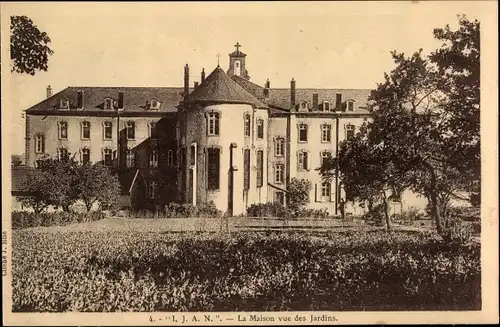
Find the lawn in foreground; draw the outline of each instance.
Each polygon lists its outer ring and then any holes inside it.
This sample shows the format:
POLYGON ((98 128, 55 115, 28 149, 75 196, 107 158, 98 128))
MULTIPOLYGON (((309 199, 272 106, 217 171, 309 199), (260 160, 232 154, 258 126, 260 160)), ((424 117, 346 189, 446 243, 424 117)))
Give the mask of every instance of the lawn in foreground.
POLYGON ((49 233, 34 229, 15 231, 13 235, 13 310, 25 312, 76 311, 182 311, 361 310, 479 310, 481 306, 479 245, 455 246, 441 244, 436 236, 428 233, 396 232, 390 235, 382 231, 352 231, 345 233, 253 232, 227 233, 157 233, 138 231, 70 231, 49 233))

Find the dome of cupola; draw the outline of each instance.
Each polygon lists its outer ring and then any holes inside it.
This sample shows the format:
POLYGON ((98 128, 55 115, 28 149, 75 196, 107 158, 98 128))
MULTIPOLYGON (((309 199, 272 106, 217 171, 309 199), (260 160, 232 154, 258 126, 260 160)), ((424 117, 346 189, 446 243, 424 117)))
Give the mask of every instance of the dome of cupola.
POLYGON ((236 104, 248 104, 258 108, 267 108, 267 106, 235 82, 218 66, 210 75, 205 78, 203 82, 199 85, 190 93, 185 101, 188 103, 218 103, 225 104, 223 103, 236 104))

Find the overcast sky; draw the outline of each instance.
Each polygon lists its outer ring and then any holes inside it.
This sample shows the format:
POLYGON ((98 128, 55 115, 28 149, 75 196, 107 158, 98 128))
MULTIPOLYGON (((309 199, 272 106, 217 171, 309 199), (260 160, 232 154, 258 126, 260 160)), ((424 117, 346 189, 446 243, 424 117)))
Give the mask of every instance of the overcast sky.
POLYGON ((242 45, 240 50, 247 54, 246 65, 252 82, 262 85, 268 77, 272 87, 288 87, 292 76, 297 82, 297 87, 330 88, 373 88, 393 66, 389 51, 394 50, 410 53, 422 47, 427 53, 440 46, 433 36, 433 28, 456 24, 458 13, 482 20, 496 10, 496 3, 443 2, 389 2, 227 3, 26 3, 22 4, 2 3, 2 27, 5 32, 8 15, 25 15, 31 18, 38 27, 49 34, 54 53, 49 60, 49 70, 32 76, 10 74, 12 122, 20 128, 14 134, 14 153, 24 152, 24 123, 20 118, 20 112, 44 99, 46 86, 50 84, 55 93, 68 86, 183 86, 183 67, 187 62, 191 68, 191 82, 198 80, 202 66, 209 73, 217 66, 217 54, 221 53, 220 64, 226 70, 228 66, 228 54, 233 51, 236 41, 242 45))

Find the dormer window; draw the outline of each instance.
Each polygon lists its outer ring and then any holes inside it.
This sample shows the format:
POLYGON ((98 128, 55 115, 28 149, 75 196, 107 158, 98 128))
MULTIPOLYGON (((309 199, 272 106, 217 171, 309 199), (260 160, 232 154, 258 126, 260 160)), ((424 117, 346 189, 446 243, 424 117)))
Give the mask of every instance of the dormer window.
POLYGON ((299 105, 299 111, 308 111, 308 105, 306 101, 302 101, 299 105))
POLYGON ((112 110, 113 108, 113 99, 109 98, 106 98, 104 101, 104 109, 107 110, 112 110))
POLYGON ((70 109, 70 103, 68 99, 61 99, 60 102, 60 109, 70 109))
POLYGON ((150 103, 149 104, 149 109, 154 110, 159 110, 161 105, 161 101, 160 103, 159 101, 155 99, 151 99, 150 103))
POLYGON ((355 109, 355 104, 354 100, 348 100, 347 102, 346 100, 346 105, 347 111, 354 111, 355 109))
POLYGON ((330 111, 330 102, 328 101, 324 101, 323 104, 323 111, 330 111))

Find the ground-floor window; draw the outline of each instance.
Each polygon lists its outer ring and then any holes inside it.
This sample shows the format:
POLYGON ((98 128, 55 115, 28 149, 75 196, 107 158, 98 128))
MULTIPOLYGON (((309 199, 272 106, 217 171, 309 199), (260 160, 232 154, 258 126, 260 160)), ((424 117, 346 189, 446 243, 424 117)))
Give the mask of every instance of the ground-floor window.
POLYGON ((275 202, 280 204, 283 205, 285 204, 284 197, 284 192, 282 191, 276 191, 275 194, 275 202))
POLYGON ((220 186, 220 148, 207 148, 207 178, 208 176, 207 183, 207 189, 212 190, 218 190, 220 186))
POLYGON ((322 201, 330 201, 331 199, 331 183, 327 182, 323 182, 321 186, 321 193, 322 201))

